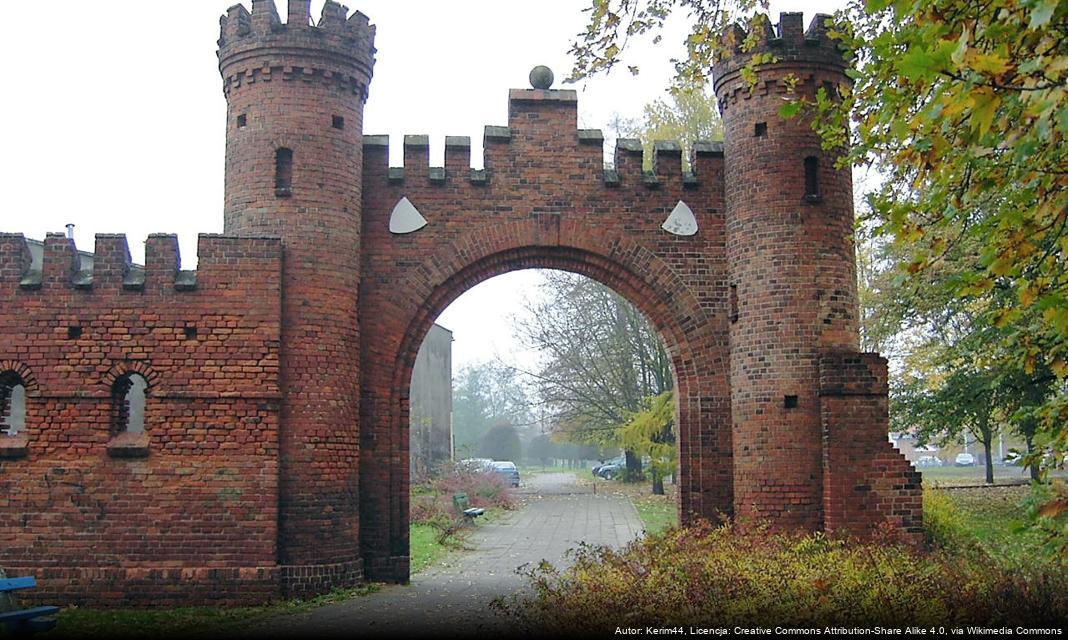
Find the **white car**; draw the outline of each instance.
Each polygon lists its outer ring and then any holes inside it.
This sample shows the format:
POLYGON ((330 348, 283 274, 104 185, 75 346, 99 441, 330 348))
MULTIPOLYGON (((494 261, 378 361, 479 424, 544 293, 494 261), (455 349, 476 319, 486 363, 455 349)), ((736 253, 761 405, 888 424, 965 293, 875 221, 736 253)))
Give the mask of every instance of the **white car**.
POLYGON ((460 469, 477 473, 482 472, 491 471, 493 468, 493 460, 488 458, 469 458, 458 461, 457 466, 458 470, 460 469))
POLYGON ((955 466, 975 466, 975 459, 973 455, 969 453, 961 453, 956 456, 955 461, 955 466))
POLYGON ((915 467, 939 467, 943 466, 942 460, 936 456, 926 455, 918 458, 914 464, 915 467))

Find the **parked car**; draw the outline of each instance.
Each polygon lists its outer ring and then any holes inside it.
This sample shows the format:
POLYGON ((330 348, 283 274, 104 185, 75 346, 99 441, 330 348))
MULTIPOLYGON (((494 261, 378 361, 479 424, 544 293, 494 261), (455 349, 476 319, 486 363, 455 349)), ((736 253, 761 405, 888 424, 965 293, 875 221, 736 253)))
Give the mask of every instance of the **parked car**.
POLYGON ((475 472, 484 472, 493 470, 493 460, 488 458, 470 458, 461 460, 456 465, 459 471, 460 470, 475 472))
POLYGON ((923 467, 939 467, 943 466, 943 461, 936 456, 926 455, 918 458, 916 461, 914 466, 918 468, 923 467))
POLYGON ((955 466, 975 466, 975 459, 973 455, 969 453, 961 453, 956 456, 955 461, 955 466))
POLYGON ((509 482, 512 487, 520 487, 520 474, 514 462, 508 461, 494 461, 491 463, 494 471, 507 481, 509 482))
POLYGON ((624 471, 626 467, 624 463, 618 463, 614 462, 608 464, 602 465, 597 472, 597 476, 607 480, 611 480, 624 471))
POLYGON ((1010 466, 1022 466, 1023 455, 1020 451, 1014 450, 1010 450, 1001 461, 1003 465, 1010 466))
POLYGON ((606 479, 611 479, 620 473, 625 467, 625 456, 619 456, 619 457, 606 461, 599 465, 593 467, 592 472, 594 476, 606 479))

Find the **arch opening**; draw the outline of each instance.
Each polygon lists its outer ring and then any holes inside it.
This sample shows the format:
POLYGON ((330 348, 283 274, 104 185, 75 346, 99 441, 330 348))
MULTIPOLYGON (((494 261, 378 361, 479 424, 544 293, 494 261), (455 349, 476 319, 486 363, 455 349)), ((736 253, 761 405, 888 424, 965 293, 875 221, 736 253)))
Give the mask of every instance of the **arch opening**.
POLYGON ((0 374, 0 433, 13 436, 25 429, 26 409, 26 387, 22 377, 13 371, 6 371, 0 374))
POLYGON ((389 506, 377 504, 373 489, 361 490, 361 538, 368 566, 374 566, 373 556, 383 554, 375 548, 375 538, 388 537, 389 557, 407 556, 408 547, 410 469, 409 464, 410 384, 418 348, 441 312, 466 291, 495 276, 526 269, 552 269, 588 277, 620 295, 645 316, 662 342, 672 371, 671 384, 676 393, 674 404, 677 456, 678 515, 682 523, 702 518, 717 520, 733 512, 733 484, 730 441, 729 394, 727 390, 726 340, 710 337, 726 334, 725 318, 710 319, 710 311, 667 270, 652 268, 640 275, 621 260, 567 246, 526 246, 497 252, 472 261, 428 289, 413 289, 411 318, 399 340, 390 378, 389 396, 383 409, 388 409, 388 426, 363 435, 364 442, 374 444, 375 456, 363 455, 362 478, 379 477, 375 465, 384 450, 393 452, 389 466, 389 506), (717 351, 696 353, 695 346, 715 343, 717 351), (387 523, 377 516, 387 510, 387 523), (388 533, 375 529, 388 527, 388 533))
MULTIPOLYGON (((468 290, 438 318, 420 347, 410 388, 410 452, 413 484, 424 480, 442 461, 481 458, 513 460, 524 466, 532 463, 531 446, 536 447, 542 459, 564 459, 573 467, 580 461, 602 462, 629 450, 630 474, 650 476, 658 492, 663 493, 662 477, 678 456, 663 459, 668 447, 653 447, 638 432, 647 423, 632 423, 633 416, 649 409, 653 399, 667 393, 659 405, 663 415, 664 402, 672 402, 675 378, 665 344, 644 315, 615 291, 585 276, 558 270, 524 270, 493 277, 468 290), (448 362, 456 363, 451 439, 443 401, 441 367, 448 362), (426 443, 451 441, 452 447, 429 450, 426 443), (643 456, 650 459, 643 468, 639 468, 643 456)), ((675 444, 673 419, 657 442, 675 444)))
POLYGON ((148 387, 146 379, 140 373, 127 373, 114 382, 112 389, 113 417, 113 431, 115 435, 126 433, 135 434, 142 434, 145 430, 145 415, 146 393, 148 387))

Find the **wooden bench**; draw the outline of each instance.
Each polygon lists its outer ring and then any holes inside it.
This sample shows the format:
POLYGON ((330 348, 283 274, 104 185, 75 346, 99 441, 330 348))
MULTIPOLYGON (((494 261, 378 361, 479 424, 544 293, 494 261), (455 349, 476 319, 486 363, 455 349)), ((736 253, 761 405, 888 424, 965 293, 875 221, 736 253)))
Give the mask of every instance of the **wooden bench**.
POLYGON ((459 514, 470 520, 483 515, 486 512, 484 508, 471 507, 468 495, 464 491, 453 495, 453 504, 459 514))
POLYGON ((23 609, 18 609, 11 592, 36 587, 36 578, 30 577, 0 578, 0 623, 5 624, 9 632, 15 636, 25 636, 37 632, 48 631, 56 626, 57 620, 53 617, 60 611, 58 606, 42 606, 23 609))

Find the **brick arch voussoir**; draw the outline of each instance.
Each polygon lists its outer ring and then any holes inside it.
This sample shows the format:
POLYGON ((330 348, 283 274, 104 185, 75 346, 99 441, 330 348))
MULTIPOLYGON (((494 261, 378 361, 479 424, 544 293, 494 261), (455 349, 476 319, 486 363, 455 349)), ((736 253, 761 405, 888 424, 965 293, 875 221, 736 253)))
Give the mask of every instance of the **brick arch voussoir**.
POLYGON ((35 375, 30 367, 23 362, 16 360, 0 360, 0 375, 9 372, 14 372, 20 378, 28 396, 35 396, 39 394, 40 390, 39 384, 35 375))
POLYGON ((126 375, 135 373, 140 375, 145 379, 147 387, 146 394, 150 393, 152 389, 156 387, 159 381, 159 376, 155 371, 148 363, 140 361, 130 361, 114 364, 104 375, 101 380, 101 384, 109 391, 119 379, 126 375))
MULTIPOLYGON (((684 391, 699 374, 693 346, 700 343, 712 326, 708 313, 669 265, 648 248, 625 237, 590 231, 581 236, 581 242, 546 238, 543 225, 532 219, 503 224, 492 229, 466 234, 445 246, 411 271, 398 291, 404 294, 392 301, 393 312, 409 319, 406 330, 398 346, 391 386, 394 400, 398 400, 408 387, 418 348, 437 316, 460 295, 484 280, 515 270, 530 268, 560 269, 591 277, 621 294, 647 316, 667 344, 679 389, 684 391)), ((399 402, 391 403, 394 421, 399 421, 399 402)))

